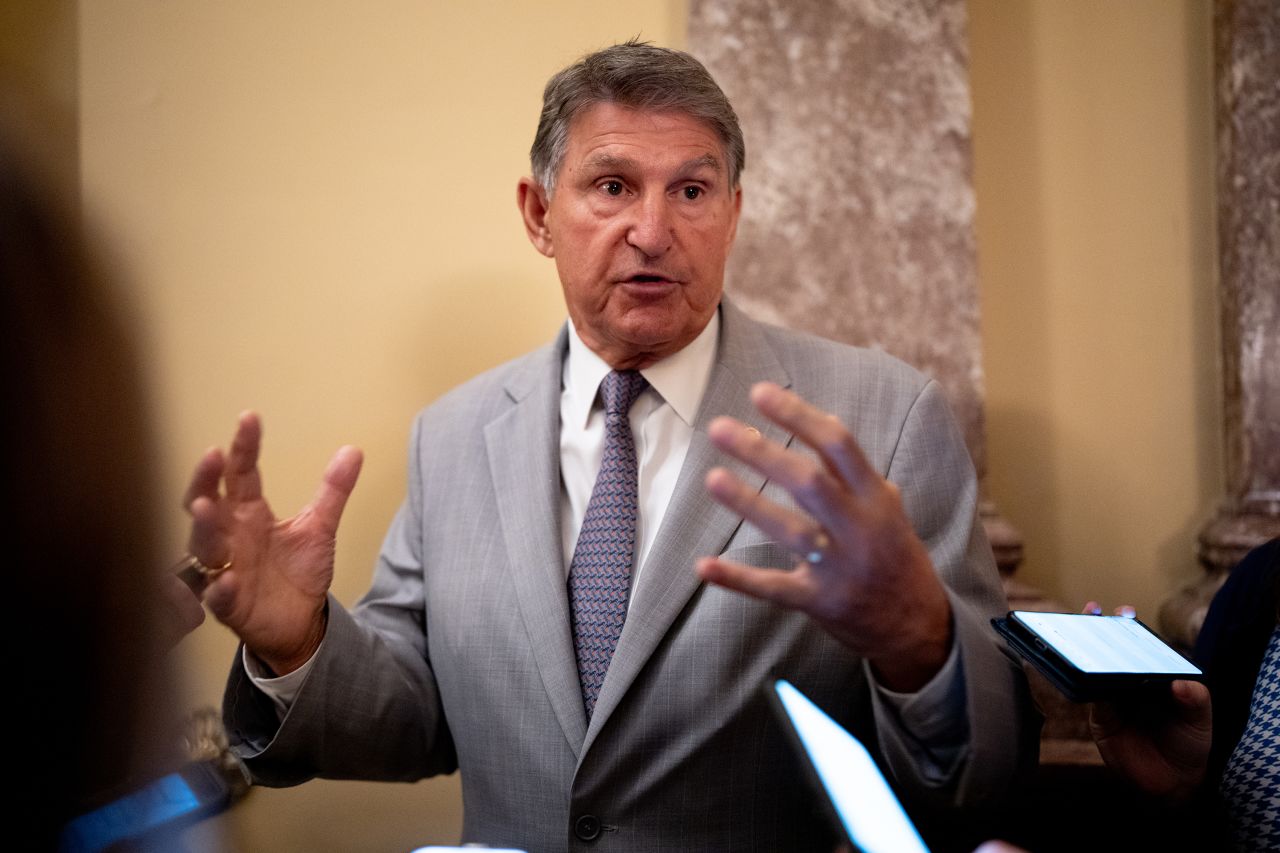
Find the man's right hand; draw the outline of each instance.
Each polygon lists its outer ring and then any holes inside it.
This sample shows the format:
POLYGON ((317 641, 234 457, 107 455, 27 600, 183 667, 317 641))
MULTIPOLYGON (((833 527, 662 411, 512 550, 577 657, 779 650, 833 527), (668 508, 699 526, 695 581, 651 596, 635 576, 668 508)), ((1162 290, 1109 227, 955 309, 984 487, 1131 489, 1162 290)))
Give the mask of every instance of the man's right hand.
POLYGON ((214 569, 231 563, 211 580, 202 597, 212 613, 238 635, 248 650, 280 676, 297 669, 313 655, 325 634, 327 593, 333 578, 336 531, 347 500, 357 480, 362 462, 361 450, 350 446, 341 447, 330 461, 315 498, 290 519, 277 520, 264 497, 258 465, 262 428, 256 413, 242 413, 230 450, 224 455, 219 447, 207 451, 196 467, 183 503, 193 520, 189 549, 203 564, 214 569))

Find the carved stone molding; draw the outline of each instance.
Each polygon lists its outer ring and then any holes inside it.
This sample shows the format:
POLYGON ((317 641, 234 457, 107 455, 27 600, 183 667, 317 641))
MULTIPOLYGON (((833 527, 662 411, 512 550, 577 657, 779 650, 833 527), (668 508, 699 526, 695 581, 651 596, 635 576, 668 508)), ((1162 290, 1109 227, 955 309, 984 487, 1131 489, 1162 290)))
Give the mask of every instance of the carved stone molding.
MULTIPOLYGON (((985 474, 984 396, 976 264, 966 5, 963 0, 924 2, 745 0, 692 0, 688 44, 730 96, 745 131, 749 164, 743 177, 745 203, 726 281, 737 302, 757 317, 857 345, 886 349, 939 381, 958 417, 980 478, 985 474)), ((982 518, 1006 578, 1021 560, 1022 536, 985 501, 982 518)))
POLYGON ((1207 576, 1173 596, 1161 609, 1161 627, 1182 645, 1193 645, 1210 600, 1232 567, 1249 549, 1280 534, 1280 141, 1280 5, 1272 0, 1216 0, 1214 10, 1214 47, 1216 102, 1219 278, 1224 382, 1224 442, 1228 488, 1218 513, 1199 533, 1199 556, 1207 576))

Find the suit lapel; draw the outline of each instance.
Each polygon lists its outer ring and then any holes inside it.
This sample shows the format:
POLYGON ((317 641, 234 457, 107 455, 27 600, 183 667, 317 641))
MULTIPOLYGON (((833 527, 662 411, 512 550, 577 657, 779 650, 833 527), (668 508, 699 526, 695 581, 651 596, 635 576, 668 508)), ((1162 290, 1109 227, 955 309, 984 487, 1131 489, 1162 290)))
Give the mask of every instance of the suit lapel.
POLYGON ((489 464, 513 583, 538 670, 554 712, 575 755, 580 755, 587 727, 571 633, 560 532, 559 405, 562 364, 567 336, 563 330, 556 344, 547 351, 547 358, 534 360, 526 372, 513 378, 505 390, 515 404, 484 428, 489 464))
POLYGON ((750 386, 765 379, 787 387, 790 379, 754 323, 725 300, 721 305, 721 335, 717 357, 694 427, 690 446, 661 526, 632 593, 632 604, 589 725, 582 750, 584 754, 684 607, 701 585, 693 569, 697 557, 720 554, 743 520, 708 497, 704 484, 707 473, 715 466, 729 467, 753 489, 763 488, 764 477, 721 454, 709 441, 707 426, 716 416, 728 415, 759 429, 768 439, 786 445, 791 436, 759 415, 749 401, 750 386))

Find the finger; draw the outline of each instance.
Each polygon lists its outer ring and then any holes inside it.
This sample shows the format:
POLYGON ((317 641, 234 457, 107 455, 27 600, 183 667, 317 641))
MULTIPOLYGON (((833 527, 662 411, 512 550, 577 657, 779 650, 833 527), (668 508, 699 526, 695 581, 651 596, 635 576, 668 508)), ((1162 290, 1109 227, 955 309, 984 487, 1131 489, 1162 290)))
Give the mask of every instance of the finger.
POLYGON ((213 615, 220 621, 226 623, 234 617, 237 594, 241 585, 241 579, 237 573, 228 571, 218 575, 210 581, 203 594, 203 601, 213 615))
POLYGON ((170 573, 162 578, 163 594, 175 627, 182 637, 200 626, 205 619, 205 612, 197 597, 188 586, 170 573))
POLYGON ((1211 728, 1212 705, 1210 692, 1204 683, 1187 680, 1175 680, 1171 686, 1171 691, 1177 704, 1179 717, 1184 721, 1200 729, 1207 730, 1211 728))
POLYGON ((207 450, 197 464, 183 499, 182 506, 189 512, 194 501, 201 496, 213 499, 218 498, 218 487, 224 468, 225 461, 221 449, 216 447, 207 450))
POLYGON ((1101 740, 1112 736, 1123 727, 1123 721, 1115 706, 1110 702, 1098 702, 1089 704, 1089 720, 1091 732, 1095 740, 1101 740))
POLYGON ((702 580, 792 609, 805 610, 812 599, 813 594, 805 569, 800 568, 790 571, 752 567, 708 556, 696 562, 696 572, 702 580))
POLYGON ((1088 615, 1102 615, 1102 610, 1101 606, 1097 601, 1090 600, 1085 603, 1081 613, 1088 615))
POLYGON ((751 393, 752 402, 759 411, 775 423, 793 433, 817 453, 829 470, 858 494, 879 486, 884 480, 868 461, 852 435, 835 416, 811 405, 801 397, 772 383, 762 382, 753 386, 751 393))
POLYGON ((707 489, 714 499, 750 522, 794 552, 807 553, 816 547, 815 540, 822 531, 812 519, 784 508, 763 496, 760 492, 745 485, 741 480, 725 469, 718 468, 711 470, 706 479, 707 489))
POLYGON ((217 504, 208 498, 200 497, 191 505, 192 525, 188 546, 188 551, 206 566, 213 568, 224 566, 231 558, 230 548, 227 538, 221 528, 221 520, 217 504))
POLYGON ((256 413, 247 410, 240 415, 237 430, 227 458, 225 476, 227 498, 237 502, 245 502, 259 499, 262 495, 262 486, 258 463, 262 432, 260 419, 256 413))
POLYGON ((834 534, 838 534, 855 517, 856 511, 845 488, 832 474, 811 458, 789 451, 732 418, 722 417, 712 421, 708 428, 708 435, 716 447, 770 479, 790 493, 803 509, 834 534))
POLYGON ((342 514, 348 499, 355 485, 362 466, 363 454, 357 447, 347 445, 339 449, 329 463, 323 476, 321 485, 311 505, 311 509, 322 525, 331 533, 336 532, 342 514))
POLYGON ((176 575, 170 574, 162 578, 162 608, 156 628, 156 635, 162 650, 168 651, 204 622, 205 614, 197 593, 176 575))
POLYGON ((974 853, 1027 853, 1024 849, 999 840, 992 840, 984 843, 975 849, 974 853))

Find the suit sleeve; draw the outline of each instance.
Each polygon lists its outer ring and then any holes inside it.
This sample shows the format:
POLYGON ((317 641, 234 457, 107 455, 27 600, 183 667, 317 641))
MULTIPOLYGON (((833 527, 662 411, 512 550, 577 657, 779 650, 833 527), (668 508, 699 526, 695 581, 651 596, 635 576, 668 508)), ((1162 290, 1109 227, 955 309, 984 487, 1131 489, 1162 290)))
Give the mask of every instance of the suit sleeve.
POLYGON ((900 487, 904 507, 945 586, 951 604, 959 688, 931 691, 939 698, 938 708, 912 708, 912 716, 963 713, 956 725, 941 727, 951 733, 953 761, 930 762, 930 743, 916 736, 886 701, 873 703, 882 756, 900 785, 914 797, 937 804, 966 805, 992 801, 1007 792, 1012 781, 1036 759, 1040 721, 1030 701, 1021 667, 1006 651, 990 624, 991 617, 1002 615, 1007 607, 992 554, 978 517, 978 486, 968 451, 936 381, 927 383, 910 409, 890 461, 887 478, 900 487))
POLYGON ((427 654, 421 536, 422 486, 416 458, 421 436, 421 420, 414 426, 408 495, 385 538, 371 589, 351 613, 330 596, 326 634, 294 701, 281 719, 268 696, 253 686, 238 652, 224 693, 223 714, 232 750, 242 758, 258 784, 281 786, 298 784, 314 777, 406 781, 456 770, 456 756, 427 654))

